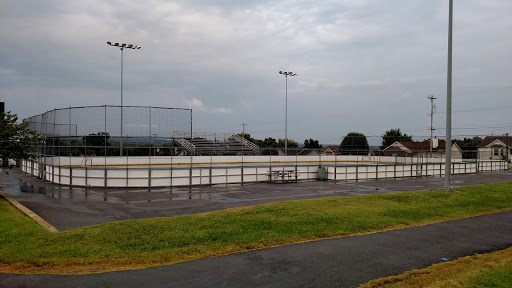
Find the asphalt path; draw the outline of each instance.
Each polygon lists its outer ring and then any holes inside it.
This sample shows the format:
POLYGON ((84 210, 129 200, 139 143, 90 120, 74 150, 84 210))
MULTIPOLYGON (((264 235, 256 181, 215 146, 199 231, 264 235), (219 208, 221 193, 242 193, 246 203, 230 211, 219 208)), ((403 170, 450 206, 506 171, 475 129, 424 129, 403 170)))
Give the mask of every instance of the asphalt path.
MULTIPOLYGON (((362 181, 301 181, 297 183, 277 184, 261 182, 242 185, 227 185, 185 187, 145 188, 90 188, 61 186, 38 179, 15 169, 0 174, 0 189, 45 220, 59 230, 65 230, 121 220, 162 217, 170 217, 274 202, 338 196, 353 196, 404 191, 414 191, 436 189, 443 189, 445 177, 429 177, 386 179, 362 181)), ((461 186, 512 181, 512 170, 500 172, 457 175, 452 176, 453 186, 461 186)))
POLYGON ((155 268, 80 276, 0 274, 0 287, 132 287, 136 288, 151 287, 344 287, 353 287, 371 280, 429 266, 433 264, 465 256, 501 250, 512 246, 512 211, 421 226, 364 235, 296 244, 235 254, 155 268))

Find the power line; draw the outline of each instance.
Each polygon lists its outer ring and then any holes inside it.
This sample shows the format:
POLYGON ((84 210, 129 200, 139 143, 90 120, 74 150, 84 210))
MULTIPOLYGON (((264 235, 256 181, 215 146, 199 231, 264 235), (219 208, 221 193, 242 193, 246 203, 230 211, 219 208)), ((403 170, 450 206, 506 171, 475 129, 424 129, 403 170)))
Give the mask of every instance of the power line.
POLYGON ((459 96, 476 95, 481 94, 496 93, 503 92, 507 90, 512 90, 512 87, 511 87, 505 86, 507 87, 502 87, 492 88, 477 90, 471 90, 458 93, 455 95, 459 96))
MULTIPOLYGON (((473 127, 457 128, 453 128, 451 129, 458 130, 470 130, 487 129, 495 129, 508 128, 512 128, 512 125, 509 125, 505 126, 496 126, 478 127, 473 127)), ((441 130, 444 128, 438 128, 441 130)))
MULTIPOLYGON (((508 105, 508 106, 497 107, 491 108, 482 108, 478 109, 464 110, 460 110, 454 111, 452 112, 459 113, 470 112, 487 111, 492 111, 505 109, 512 108, 512 105, 508 105)), ((445 112, 437 112, 440 113, 447 113, 445 112)))

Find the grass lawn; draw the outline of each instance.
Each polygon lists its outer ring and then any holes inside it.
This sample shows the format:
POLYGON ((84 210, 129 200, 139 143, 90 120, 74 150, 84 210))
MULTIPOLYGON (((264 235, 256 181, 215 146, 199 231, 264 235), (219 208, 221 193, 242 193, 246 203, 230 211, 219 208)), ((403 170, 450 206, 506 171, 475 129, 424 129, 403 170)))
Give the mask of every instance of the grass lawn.
POLYGON ((158 266, 291 243, 380 231, 449 220, 512 209, 512 182, 496 184, 460 187, 457 192, 441 191, 418 191, 350 197, 336 197, 308 200, 281 202, 185 216, 124 221, 59 232, 49 232, 13 208, 4 200, 0 198, 0 272, 81 274, 158 266))
POLYGON ((443 287, 465 287, 469 288, 490 287, 502 288, 503 287, 512 287, 512 248, 492 253, 465 257, 454 261, 432 265, 428 268, 407 272, 401 275, 374 280, 358 287, 361 288, 375 288, 379 287, 384 288, 417 287, 430 287, 434 288, 443 287))

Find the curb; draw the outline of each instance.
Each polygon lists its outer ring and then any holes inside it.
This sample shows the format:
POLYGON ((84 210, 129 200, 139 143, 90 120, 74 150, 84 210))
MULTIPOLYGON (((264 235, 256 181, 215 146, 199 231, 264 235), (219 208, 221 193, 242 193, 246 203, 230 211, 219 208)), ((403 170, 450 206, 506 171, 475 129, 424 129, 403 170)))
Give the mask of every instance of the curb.
POLYGON ((27 216, 43 227, 51 232, 58 232, 58 230, 43 219, 32 211, 24 206, 2 191, 0 189, 0 196, 4 198, 6 200, 13 206, 27 216))

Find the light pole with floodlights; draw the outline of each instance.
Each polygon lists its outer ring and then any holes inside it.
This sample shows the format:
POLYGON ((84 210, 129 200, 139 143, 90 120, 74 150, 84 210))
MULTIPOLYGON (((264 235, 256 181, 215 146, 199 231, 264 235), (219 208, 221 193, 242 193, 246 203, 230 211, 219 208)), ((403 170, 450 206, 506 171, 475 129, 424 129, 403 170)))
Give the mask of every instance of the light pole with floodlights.
POLYGON ((279 74, 281 74, 285 76, 286 87, 286 91, 285 110, 285 155, 289 155, 287 153, 287 77, 290 76, 297 76, 300 74, 289 71, 279 71, 279 74))
POLYGON ((123 131, 123 56, 124 48, 135 49, 141 49, 141 46, 137 45, 129 44, 124 44, 126 43, 119 44, 118 42, 114 43, 108 41, 107 44, 114 47, 119 47, 121 51, 121 110, 120 137, 120 156, 123 156, 123 147, 122 143, 123 131))

